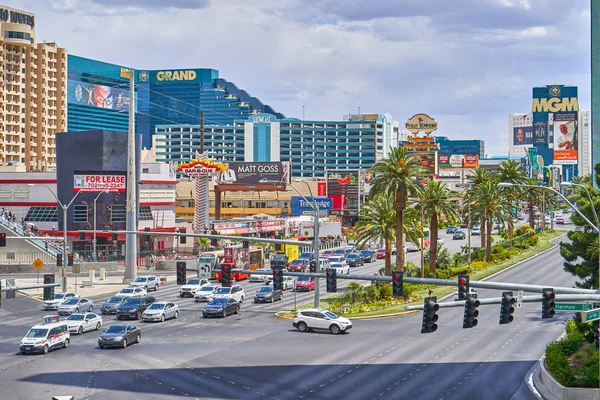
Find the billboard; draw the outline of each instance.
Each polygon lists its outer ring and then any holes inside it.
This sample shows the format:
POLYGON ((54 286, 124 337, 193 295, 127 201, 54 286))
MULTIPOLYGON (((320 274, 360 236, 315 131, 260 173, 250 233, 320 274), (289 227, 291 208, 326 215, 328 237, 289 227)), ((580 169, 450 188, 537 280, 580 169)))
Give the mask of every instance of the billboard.
MULTIPOLYGON (((313 211, 312 204, 313 206, 313 197, 306 197, 306 199, 300 196, 291 196, 291 216, 298 216, 303 215, 303 211, 313 211)), ((325 197, 315 197, 314 199, 316 202, 319 210, 331 210, 333 206, 333 200, 329 198, 325 197)))
POLYGON ((438 154, 438 166, 441 168, 478 168, 478 155, 474 154, 468 154, 464 155, 460 154, 438 154))
POLYGON ((213 183, 216 185, 275 185, 290 183, 290 164, 281 162, 226 162, 222 162, 225 168, 220 173, 213 177, 213 183))
POLYGON ((537 144, 544 144, 548 142, 548 136, 547 123, 545 122, 536 122, 533 127, 533 142, 537 144))
POLYGON ((104 191, 113 192, 126 192, 126 176, 123 174, 111 174, 81 173, 77 173, 73 175, 74 184, 73 182, 73 191, 76 192, 82 191, 83 192, 100 192, 104 191))
POLYGON ((553 164, 577 164, 578 158, 578 126, 577 113, 556 113, 554 116, 554 151, 553 164))
POLYGON ((530 125, 529 127, 517 127, 513 128, 513 142, 514 146, 526 145, 530 145, 534 143, 533 133, 533 129, 530 125))
POLYGON ((360 170, 327 170, 327 195, 341 195, 339 194, 347 195, 351 194, 356 195, 359 193, 360 170))
POLYGON ((68 103, 100 108, 118 110, 128 110, 129 106, 129 88, 120 88, 68 79, 68 103))
POLYGON ((436 152, 414 152, 416 153, 411 153, 418 163, 427 170, 425 177, 429 178, 435 176, 437 171, 436 166, 436 152))

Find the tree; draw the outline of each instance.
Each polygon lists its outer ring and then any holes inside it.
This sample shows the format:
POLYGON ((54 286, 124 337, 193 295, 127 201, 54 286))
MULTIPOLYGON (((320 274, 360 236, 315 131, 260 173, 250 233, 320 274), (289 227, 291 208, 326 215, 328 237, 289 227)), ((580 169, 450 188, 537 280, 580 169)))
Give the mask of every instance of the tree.
POLYGON ((418 177, 423 175, 427 172, 425 168, 420 165, 415 157, 405 147, 398 147, 396 148, 391 148, 388 156, 372 166, 370 170, 373 177, 371 181, 371 192, 375 195, 383 193, 389 193, 393 198, 396 215, 395 225, 396 241, 396 270, 403 271, 405 263, 404 249, 405 243, 403 232, 404 222, 404 213, 408 205, 408 197, 416 191, 418 177))
MULTIPOLYGON (((529 225, 531 229, 535 229, 535 216, 534 207, 542 204, 544 189, 540 188, 533 188, 529 187, 522 194, 527 203, 528 212, 529 216, 529 225)), ((533 178, 528 178, 525 183, 528 185, 536 186, 539 182, 533 178)))
MULTIPOLYGON (((495 178, 489 170, 481 168, 478 168, 472 171, 474 172, 468 177, 469 188, 468 192, 468 196, 472 196, 472 192, 475 187, 491 180, 495 178)), ((481 232, 481 247, 485 247, 486 239, 486 230, 484 228, 486 224, 485 217, 486 217, 485 213, 480 213, 478 207, 473 207, 471 210, 471 226, 477 221, 479 221, 482 227, 481 232)))
POLYGON ((197 242, 198 242, 199 247, 199 251, 202 252, 209 248, 210 244, 210 239, 202 237, 203 238, 198 238, 197 242))
MULTIPOLYGON (((510 160, 510 159, 501 162, 498 167, 497 173, 500 182, 506 182, 516 184, 520 184, 525 183, 526 179, 525 171, 521 163, 515 160, 510 160)), ((514 203, 518 201, 524 191, 522 187, 513 187, 505 188, 504 195, 509 206, 507 211, 510 215, 511 222, 514 215, 513 209, 514 203)), ((508 227, 510 246, 510 250, 512 250, 513 228, 513 224, 509 222, 508 227)))
MULTIPOLYGON (((486 240, 485 244, 486 250, 486 261, 491 261, 491 244, 492 220, 495 218, 501 221, 506 220, 507 204, 502 192, 501 188, 498 187, 498 183, 496 179, 492 179, 481 184, 477 185, 472 188, 472 198, 476 207, 482 215, 482 220, 486 222, 482 224, 482 233, 486 229, 486 240)), ((513 223, 511 219, 509 223, 513 223)))
POLYGON ((456 194, 448 188, 446 184, 439 181, 429 181, 421 188, 420 188, 417 195, 420 197, 420 201, 423 207, 426 219, 430 221, 430 249, 429 254, 430 272, 435 276, 436 271, 437 255, 438 223, 440 219, 445 217, 448 221, 454 223, 460 219, 455 209, 455 202, 453 198, 456 194))

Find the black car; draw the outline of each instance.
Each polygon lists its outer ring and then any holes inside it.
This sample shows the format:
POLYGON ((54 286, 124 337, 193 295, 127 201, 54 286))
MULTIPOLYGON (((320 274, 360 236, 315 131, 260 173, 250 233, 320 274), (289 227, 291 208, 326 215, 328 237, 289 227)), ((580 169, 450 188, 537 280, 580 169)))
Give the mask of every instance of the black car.
POLYGON ((359 253, 351 253, 346 256, 346 262, 350 267, 354 267, 363 266, 364 264, 364 260, 363 256, 359 253))
POLYGON ((370 263, 375 261, 376 260, 376 256, 374 251, 368 250, 363 250, 359 253, 363 256, 365 264, 366 263, 370 263))
POLYGON ((140 343, 141 339, 141 329, 135 325, 129 324, 115 324, 108 327, 100 336, 98 340, 98 344, 100 348, 111 347, 119 347, 126 348, 129 343, 140 343))
POLYGON ((124 296, 111 296, 107 301, 102 304, 101 309, 101 313, 105 315, 108 314, 116 314, 118 307, 128 298, 124 296))
POLYGON ((274 301, 283 299, 283 290, 276 290, 271 286, 262 286, 256 293, 254 299, 254 303, 265 302, 269 302, 273 303, 274 301))
POLYGON ((116 315, 118 320, 125 319, 141 319, 142 314, 150 305, 157 300, 152 296, 145 296, 143 297, 130 297, 125 300, 117 309, 116 315))
POLYGON ((231 298, 218 298, 211 300, 209 304, 205 306, 202 313, 204 318, 213 317, 225 317, 231 314, 238 314, 240 310, 240 303, 235 300, 231 298))
POLYGON ((283 269, 287 269, 289 265, 289 263, 287 255, 283 254, 275 254, 271 257, 270 264, 272 269, 279 268, 283 269))
POLYGON ((448 234, 452 234, 456 232, 458 228, 455 226, 451 225, 446 228, 446 233, 448 234))
POLYGON ((459 240, 464 239, 466 238, 466 234, 462 231, 455 231, 453 235, 453 240, 459 240))

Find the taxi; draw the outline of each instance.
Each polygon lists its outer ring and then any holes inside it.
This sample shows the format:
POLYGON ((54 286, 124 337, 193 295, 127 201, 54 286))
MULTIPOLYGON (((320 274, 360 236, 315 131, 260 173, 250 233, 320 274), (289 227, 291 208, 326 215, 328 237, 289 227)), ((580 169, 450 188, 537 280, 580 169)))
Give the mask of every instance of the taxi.
POLYGON ((50 350, 63 347, 68 348, 70 344, 70 335, 69 328, 66 322, 60 320, 59 315, 48 315, 43 317, 43 324, 35 325, 31 327, 23 339, 21 340, 19 349, 22 354, 35 353, 40 353, 47 354, 50 350))

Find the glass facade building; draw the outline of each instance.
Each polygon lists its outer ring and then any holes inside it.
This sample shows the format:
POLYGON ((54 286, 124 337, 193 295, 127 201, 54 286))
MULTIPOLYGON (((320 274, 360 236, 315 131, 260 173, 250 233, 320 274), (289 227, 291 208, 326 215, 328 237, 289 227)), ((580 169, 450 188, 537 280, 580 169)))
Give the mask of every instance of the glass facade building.
POLYGON ((447 137, 443 136, 437 136, 436 141, 439 145, 438 154, 447 154, 451 155, 455 154, 460 155, 478 155, 480 159, 485 158, 485 142, 482 140, 470 139, 472 140, 451 140, 447 137))

